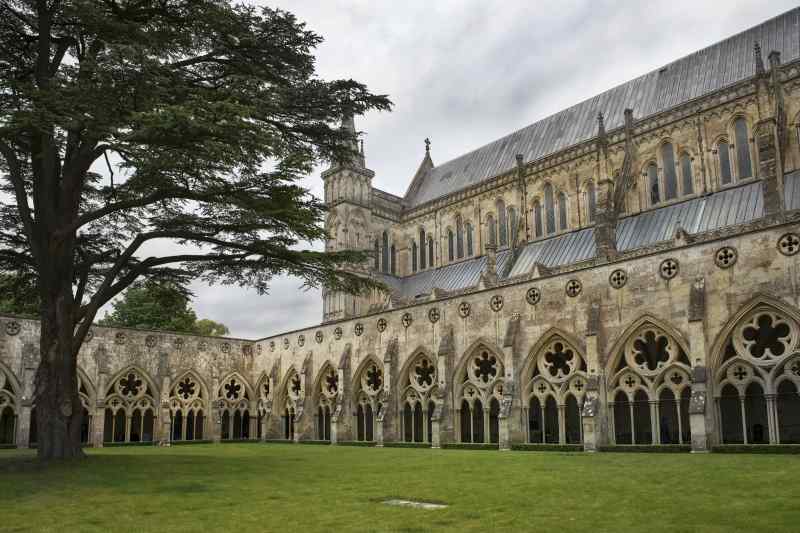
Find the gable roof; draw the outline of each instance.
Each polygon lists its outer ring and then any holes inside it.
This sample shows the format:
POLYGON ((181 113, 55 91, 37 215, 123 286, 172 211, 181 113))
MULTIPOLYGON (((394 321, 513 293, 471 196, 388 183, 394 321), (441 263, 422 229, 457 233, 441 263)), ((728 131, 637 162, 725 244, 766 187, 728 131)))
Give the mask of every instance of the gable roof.
POLYGON ((597 133, 597 113, 603 111, 607 131, 623 126, 625 108, 633 108, 636 119, 646 118, 752 77, 755 73, 753 46, 757 41, 766 55, 773 50, 781 52, 782 62, 787 63, 800 57, 800 8, 796 8, 781 15, 611 89, 461 156, 416 176, 405 197, 406 205, 411 208, 484 181, 514 168, 516 154, 523 154, 525 162, 534 161, 593 138, 597 133))

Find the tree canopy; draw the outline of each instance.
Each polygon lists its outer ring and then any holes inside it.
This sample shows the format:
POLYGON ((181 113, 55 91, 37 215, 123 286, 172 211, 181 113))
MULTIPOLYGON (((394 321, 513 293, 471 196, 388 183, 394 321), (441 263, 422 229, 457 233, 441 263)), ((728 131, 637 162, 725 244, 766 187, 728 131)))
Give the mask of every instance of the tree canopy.
POLYGON ((80 407, 76 387, 76 357, 98 309, 139 279, 184 284, 191 279, 246 285, 265 293, 273 276, 284 273, 301 278, 306 284, 354 293, 374 285, 351 266, 365 261, 362 251, 316 252, 303 245, 325 238, 323 204, 297 183, 320 162, 331 159, 345 161, 352 156, 350 133, 336 126, 343 116, 390 108, 390 101, 352 80, 321 80, 315 73, 314 51, 322 39, 288 12, 216 0, 4 0, 0 5, 0 197, 0 270, 35 276, 41 300, 41 361, 35 381, 40 458, 79 456, 80 407))
POLYGON ((121 297, 112 304, 113 310, 97 323, 104 326, 142 328, 211 336, 218 336, 230 333, 226 326, 208 319, 198 319, 196 313, 190 306, 191 294, 183 288, 170 283, 160 283, 149 281, 136 283, 124 291, 121 297))

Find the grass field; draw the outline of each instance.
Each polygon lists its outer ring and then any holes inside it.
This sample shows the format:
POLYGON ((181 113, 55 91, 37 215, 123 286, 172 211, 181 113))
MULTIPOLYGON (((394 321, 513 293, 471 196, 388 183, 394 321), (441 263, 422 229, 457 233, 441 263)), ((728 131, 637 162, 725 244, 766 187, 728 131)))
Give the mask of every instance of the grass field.
POLYGON ((676 532, 800 531, 800 456, 723 454, 665 454, 517 452, 372 448, 262 444, 186 445, 169 448, 110 448, 88 451, 89 458, 76 464, 40 466, 27 451, 0 451, 0 531, 156 531, 160 532, 243 531, 551 531, 676 532), (390 497, 445 503, 450 507, 440 510, 391 507, 380 503, 390 497))

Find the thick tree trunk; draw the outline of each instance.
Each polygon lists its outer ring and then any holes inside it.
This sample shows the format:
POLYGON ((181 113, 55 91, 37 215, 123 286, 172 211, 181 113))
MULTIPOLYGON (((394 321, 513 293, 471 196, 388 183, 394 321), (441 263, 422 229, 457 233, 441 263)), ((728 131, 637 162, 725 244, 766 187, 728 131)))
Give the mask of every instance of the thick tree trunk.
POLYGON ((43 302, 40 340, 41 360, 35 379, 35 400, 38 437, 38 457, 45 460, 83 457, 80 440, 82 416, 82 408, 78 394, 76 352, 73 348, 72 296, 70 288, 59 290, 54 300, 43 302))

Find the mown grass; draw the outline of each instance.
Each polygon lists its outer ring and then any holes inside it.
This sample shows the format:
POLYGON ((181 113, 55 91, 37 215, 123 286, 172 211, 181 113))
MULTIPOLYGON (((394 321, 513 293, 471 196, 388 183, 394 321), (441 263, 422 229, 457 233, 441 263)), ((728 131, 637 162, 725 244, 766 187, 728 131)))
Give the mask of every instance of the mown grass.
POLYGON ((44 466, 35 462, 29 452, 0 450, 0 531, 156 531, 160 532, 201 531, 513 531, 706 532, 799 531, 800 522, 800 457, 783 455, 661 454, 463 451, 256 444, 206 445, 165 448, 113 448, 88 451, 89 458, 78 463, 44 466), (447 503, 447 510, 429 510, 390 507, 380 503, 389 497, 447 503))

